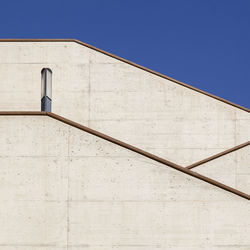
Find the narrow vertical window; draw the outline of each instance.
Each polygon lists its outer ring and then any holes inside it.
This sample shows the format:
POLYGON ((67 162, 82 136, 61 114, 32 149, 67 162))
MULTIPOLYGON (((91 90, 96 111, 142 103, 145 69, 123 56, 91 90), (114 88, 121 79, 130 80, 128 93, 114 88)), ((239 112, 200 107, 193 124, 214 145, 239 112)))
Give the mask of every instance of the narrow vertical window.
POLYGON ((52 91, 52 71, 48 68, 43 68, 41 72, 41 111, 51 112, 52 91))

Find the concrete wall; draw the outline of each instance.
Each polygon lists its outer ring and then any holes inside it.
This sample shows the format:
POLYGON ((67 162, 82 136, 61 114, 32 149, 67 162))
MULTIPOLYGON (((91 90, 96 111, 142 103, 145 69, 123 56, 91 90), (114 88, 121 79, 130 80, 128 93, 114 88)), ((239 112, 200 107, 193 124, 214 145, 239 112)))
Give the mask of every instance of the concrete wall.
POLYGON ((123 250, 136 250, 181 249, 185 250, 204 249, 234 250, 238 249, 245 250, 250 248, 249 230, 250 226, 250 201, 182 173, 140 155, 45 116, 0 116, 0 149, 1 153, 0 162, 1 169, 0 174, 0 250, 56 250, 60 249, 77 250, 108 250, 112 249, 123 250))
POLYGON ((52 111, 58 114, 90 127, 162 157, 182 165, 189 165, 211 155, 245 142, 250 139, 249 113, 164 79, 74 42, 0 42, 0 110, 40 110, 40 90, 41 86, 40 72, 43 67, 50 67, 53 71, 53 96, 52 111))
POLYGON ((192 170, 201 174, 209 177, 227 185, 235 188, 246 193, 250 194, 250 146, 248 146, 243 148, 209 162, 196 167, 192 169, 192 170))

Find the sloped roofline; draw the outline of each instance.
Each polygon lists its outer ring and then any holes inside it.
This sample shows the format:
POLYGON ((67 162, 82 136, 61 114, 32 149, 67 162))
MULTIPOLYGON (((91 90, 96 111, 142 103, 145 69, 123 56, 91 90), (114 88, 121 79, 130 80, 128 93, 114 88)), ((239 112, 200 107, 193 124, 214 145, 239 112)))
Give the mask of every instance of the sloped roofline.
POLYGON ((157 72, 137 64, 125 59, 110 53, 97 48, 93 46, 80 41, 75 39, 0 39, 0 42, 74 42, 94 50, 104 54, 121 61, 148 72, 158 76, 176 83, 180 85, 193 90, 200 93, 230 105, 250 113, 250 109, 244 107, 217 96, 189 85, 157 72))
POLYGON ((186 167, 187 169, 191 169, 195 167, 199 166, 203 164, 218 158, 230 153, 234 152, 235 151, 250 145, 250 141, 248 141, 246 142, 241 144, 226 150, 219 153, 211 156, 200 161, 194 163, 186 167))
POLYGON ((115 144, 132 151, 151 159, 158 162, 184 173, 188 175, 203 181, 227 191, 237 195, 250 201, 250 195, 249 195, 238 190, 223 184, 213 179, 207 177, 191 170, 169 161, 150 153, 143 150, 121 141, 109 136, 87 127, 80 124, 58 115, 53 113, 41 111, 0 111, 0 116, 23 116, 27 115, 34 116, 48 116, 59 121, 76 128, 93 135, 115 144))

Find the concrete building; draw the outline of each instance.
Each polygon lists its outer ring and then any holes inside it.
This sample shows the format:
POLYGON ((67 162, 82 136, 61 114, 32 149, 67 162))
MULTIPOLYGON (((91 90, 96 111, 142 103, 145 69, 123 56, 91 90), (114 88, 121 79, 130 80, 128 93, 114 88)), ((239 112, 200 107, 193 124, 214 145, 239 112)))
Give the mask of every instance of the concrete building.
POLYGON ((250 117, 248 109, 207 93, 78 41, 74 40, 0 40, 0 151, 0 201, 0 250, 54 250, 58 249, 81 250, 116 250, 200 249, 241 250, 250 249, 250 117), (52 73, 52 95, 46 94, 52 102, 52 112, 41 112, 41 71, 47 67, 52 73))

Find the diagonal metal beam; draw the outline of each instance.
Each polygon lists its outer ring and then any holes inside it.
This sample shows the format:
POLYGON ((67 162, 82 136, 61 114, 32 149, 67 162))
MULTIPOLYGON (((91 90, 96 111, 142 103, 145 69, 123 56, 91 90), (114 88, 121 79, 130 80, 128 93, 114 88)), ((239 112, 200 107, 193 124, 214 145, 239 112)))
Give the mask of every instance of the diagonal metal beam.
POLYGON ((249 145, 250 145, 250 141, 248 141, 244 143, 229 149, 214 155, 197 162, 190 165, 185 168, 190 169, 191 169, 195 167, 199 166, 203 164, 218 158, 225 155, 233 152, 249 145))
POLYGON ((242 192, 238 190, 223 184, 217 181, 202 175, 191 170, 169 161, 150 153, 143 150, 121 141, 109 136, 87 127, 75 122, 63 117, 50 112, 34 111, 0 111, 0 115, 14 115, 12 116, 19 115, 45 115, 64 123, 71 126, 91 134, 120 146, 137 153, 151 159, 170 167, 186 174, 193 177, 208 183, 217 187, 224 190, 239 196, 248 200, 250 200, 250 195, 242 192))

